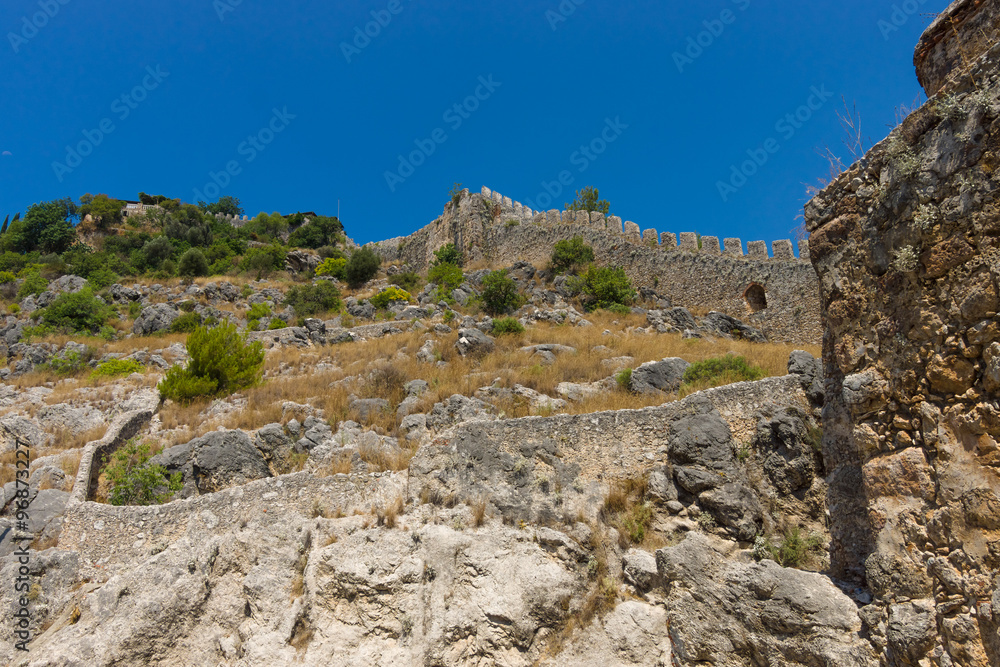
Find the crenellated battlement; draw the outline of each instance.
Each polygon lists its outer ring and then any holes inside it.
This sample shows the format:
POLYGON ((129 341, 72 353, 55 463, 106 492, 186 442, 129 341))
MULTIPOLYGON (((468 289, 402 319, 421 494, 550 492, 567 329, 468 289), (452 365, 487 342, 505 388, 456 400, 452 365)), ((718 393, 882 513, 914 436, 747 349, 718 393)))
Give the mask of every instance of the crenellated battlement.
POLYGON ((659 232, 653 228, 642 230, 636 223, 596 212, 576 211, 537 211, 486 187, 476 194, 465 190, 446 204, 441 216, 412 234, 369 245, 384 260, 424 271, 434 259, 434 251, 452 242, 464 253, 469 266, 481 262, 493 266, 507 266, 523 260, 541 267, 549 263, 555 243, 579 235, 593 250, 598 263, 622 267, 636 288, 649 288, 680 306, 698 310, 722 312, 753 324, 772 340, 802 343, 819 343, 821 339, 818 284, 809 257, 808 244, 800 244, 800 257, 795 257, 791 240, 774 241, 770 255, 765 241, 752 241, 744 248, 741 239, 699 235, 693 232, 659 232))
POLYGON ((725 238, 723 248, 717 236, 701 236, 693 232, 681 232, 679 244, 677 235, 671 232, 659 232, 654 228, 642 229, 636 222, 622 220, 619 216, 606 216, 602 213, 570 210, 536 211, 483 185, 481 192, 483 198, 500 206, 500 222, 508 222, 513 219, 521 223, 552 226, 559 225, 575 225, 593 228, 621 235, 627 241, 668 250, 677 250, 736 258, 746 258, 756 260, 798 261, 809 262, 808 240, 798 241, 799 257, 795 256, 793 243, 789 240, 777 240, 772 242, 770 255, 765 241, 752 241, 747 244, 748 251, 744 255, 742 239, 736 238, 725 238))

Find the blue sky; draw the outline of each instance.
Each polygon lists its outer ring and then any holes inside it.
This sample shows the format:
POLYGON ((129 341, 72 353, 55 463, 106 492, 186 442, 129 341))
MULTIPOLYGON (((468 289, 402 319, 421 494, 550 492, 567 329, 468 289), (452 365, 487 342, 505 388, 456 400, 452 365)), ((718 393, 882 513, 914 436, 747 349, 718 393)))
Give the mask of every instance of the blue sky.
POLYGON ((134 199, 140 190, 194 202, 199 196, 236 195, 251 216, 261 211, 337 213, 338 201, 347 233, 360 243, 411 233, 439 216, 454 181, 478 191, 482 184, 537 208, 562 208, 583 185, 597 185, 615 213, 648 229, 770 240, 790 237, 806 196, 804 187, 829 171, 815 150, 828 146, 850 163, 836 114, 843 97, 858 107, 865 135, 878 142, 894 122, 895 108, 920 96, 911 56, 918 36, 947 0, 844 0, 836 4, 757 0, 710 0, 697 3, 566 0, 484 3, 396 0, 272 3, 255 0, 105 0, 97 6, 82 0, 7 0, 0 16, 0 216, 23 210, 34 202, 89 192, 134 199), (733 177, 734 166, 751 176, 733 177))

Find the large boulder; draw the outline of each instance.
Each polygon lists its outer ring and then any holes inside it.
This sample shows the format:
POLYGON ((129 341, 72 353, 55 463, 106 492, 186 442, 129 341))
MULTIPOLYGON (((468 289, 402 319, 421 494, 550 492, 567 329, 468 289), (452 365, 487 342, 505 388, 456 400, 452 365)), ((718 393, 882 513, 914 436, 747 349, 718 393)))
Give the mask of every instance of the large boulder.
POLYGON ((322 260, 319 255, 302 250, 296 250, 286 254, 285 265, 286 270, 297 273, 313 272, 320 264, 322 260))
POLYGON ((168 304, 155 304, 142 310, 141 314, 135 321, 133 325, 133 333, 140 336, 150 335, 156 332, 168 330, 171 325, 180 315, 180 311, 168 304))
POLYGON ((761 331, 747 325, 735 318, 725 314, 712 311, 702 321, 702 329, 725 337, 746 340, 757 343, 767 343, 767 338, 761 331))
POLYGON ((679 389, 685 372, 690 365, 687 361, 680 358, 667 358, 656 362, 648 362, 633 370, 629 386, 632 391, 645 394, 653 394, 661 392, 672 393, 679 389))
POLYGON ((272 476, 262 453, 253 443, 248 435, 241 430, 212 432, 183 445, 173 447, 152 458, 151 462, 164 466, 169 474, 181 472, 184 478, 186 495, 192 491, 203 494, 215 492, 229 487, 242 485, 254 480, 272 476))
POLYGON ((461 356, 477 356, 486 354, 492 351, 495 346, 493 339, 478 329, 469 327, 471 328, 464 328, 459 331, 459 338, 455 346, 461 356))

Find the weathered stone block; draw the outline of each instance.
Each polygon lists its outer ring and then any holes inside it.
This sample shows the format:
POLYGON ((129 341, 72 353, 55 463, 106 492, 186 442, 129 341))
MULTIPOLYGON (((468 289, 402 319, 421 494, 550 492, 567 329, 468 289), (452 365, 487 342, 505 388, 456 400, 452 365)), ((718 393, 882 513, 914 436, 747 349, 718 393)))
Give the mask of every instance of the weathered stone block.
POLYGON ((724 254, 728 256, 742 257, 743 255, 742 241, 738 238, 726 238, 724 241, 724 254))
POLYGON ((810 261, 811 257, 810 255, 809 240, 801 240, 798 242, 799 250, 799 259, 805 261, 810 261))
POLYGON ((642 238, 644 242, 650 243, 654 245, 658 245, 658 235, 656 229, 647 229, 642 232, 642 238))
POLYGON ((590 212, 584 211, 575 211, 575 223, 581 226, 588 227, 592 225, 591 216, 590 212))
POLYGON ((718 237, 712 236, 703 236, 701 239, 701 252, 712 255, 720 255, 721 253, 720 245, 718 237))
POLYGON ((551 226, 557 226, 561 224, 561 212, 557 210, 553 209, 548 211, 546 215, 547 219, 547 224, 551 226))
POLYGON ((513 202, 511 198, 509 197, 503 197, 503 206, 508 209, 512 209, 513 207, 513 202))
POLYGON ((591 212, 590 217, 591 225, 597 228, 611 228, 611 230, 620 232, 622 228, 622 220, 616 216, 612 216, 607 219, 604 214, 600 212, 591 212))
POLYGON ((489 187, 483 186, 481 189, 481 193, 484 198, 488 200, 492 199, 492 192, 489 187))
POLYGON ((675 233, 667 232, 663 232, 660 236, 660 242, 661 246, 665 249, 677 249, 677 238, 675 233))
POLYGON ((777 240, 772 243, 773 257, 777 260, 795 260, 792 244, 790 240, 777 240))
POLYGON ((544 226, 547 222, 547 217, 546 213, 542 212, 537 212, 533 217, 532 222, 538 225, 544 226))
POLYGON ((765 241, 753 241, 748 243, 748 256, 754 259, 768 259, 767 245, 765 241))
POLYGON ((641 240, 641 235, 639 226, 635 223, 627 220, 624 224, 623 230, 626 237, 630 240, 637 241, 641 240))
POLYGON ((698 252, 698 238, 696 233, 690 232, 682 232, 680 235, 680 249, 692 252, 698 252))

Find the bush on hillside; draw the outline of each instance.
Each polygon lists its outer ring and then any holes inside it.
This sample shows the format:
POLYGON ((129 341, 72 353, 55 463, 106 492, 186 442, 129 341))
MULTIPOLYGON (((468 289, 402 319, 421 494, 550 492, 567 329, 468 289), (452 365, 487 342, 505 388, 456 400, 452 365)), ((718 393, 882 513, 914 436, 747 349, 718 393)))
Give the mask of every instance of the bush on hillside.
POLYGON ((404 302, 408 303, 412 298, 411 294, 395 286, 390 286, 368 299, 372 306, 379 310, 387 308, 394 302, 404 302))
POLYGON ((512 317, 503 317, 492 320, 492 332, 494 336, 523 333, 525 329, 518 320, 512 317))
POLYGON ((189 357, 188 365, 182 369, 178 366, 172 367, 158 386, 162 398, 168 398, 181 402, 187 402, 203 396, 227 395, 235 391, 257 384, 261 378, 265 355, 261 342, 248 342, 245 334, 241 334, 233 324, 225 322, 213 328, 199 327, 189 337, 186 346, 189 357))
POLYGON ((178 275, 185 277, 189 277, 204 276, 208 275, 209 267, 206 257, 201 251, 195 248, 191 248, 181 256, 178 266, 178 275))
POLYGON ((315 271, 315 276, 327 276, 335 278, 342 281, 346 280, 346 271, 347 259, 343 258, 335 258, 331 257, 326 259, 319 265, 315 271))
POLYGON ((585 273, 580 276, 580 287, 587 310, 592 310, 617 306, 631 306, 636 297, 636 292, 633 288, 630 280, 621 267, 598 267, 592 265, 585 273))
POLYGON ((484 308, 490 315, 498 315, 507 313, 516 309, 523 303, 523 299, 518 292, 517 285, 514 280, 508 277, 506 269, 490 272, 482 280, 482 288, 481 297, 484 308))
POLYGON ((763 369, 750 365, 744 357, 731 355, 708 359, 691 364, 684 373, 683 379, 682 394, 692 390, 738 382, 759 380, 765 376, 763 369))
POLYGON ((552 269, 557 273, 576 273, 595 260, 595 256, 592 248, 583 241, 582 237, 576 236, 571 239, 558 241, 555 245, 551 259, 552 269))
POLYGON ((461 269, 458 265, 451 263, 441 263, 430 268, 428 274, 428 280, 432 283, 446 287, 449 291, 454 289, 461 285, 464 280, 464 276, 461 269))
POLYGON ((90 376, 92 379, 103 378, 111 378, 127 376, 133 373, 144 373, 145 367, 141 363, 133 359, 112 359, 99 364, 90 376))
POLYGON ((95 297, 91 288, 86 287, 78 292, 61 294, 44 310, 43 319, 45 324, 54 328, 71 332, 92 333, 97 333, 112 315, 112 308, 95 297))
POLYGON ((345 277, 349 285, 353 288, 360 287, 370 280, 375 277, 381 265, 381 259, 369 248, 365 247, 357 250, 351 255, 345 267, 345 277))
POLYGON ((36 269, 22 272, 22 276, 24 280, 17 293, 17 297, 19 300, 31 295, 37 296, 48 289, 48 281, 44 279, 39 271, 36 269))
POLYGON ((110 461, 105 457, 103 474, 110 487, 108 499, 111 504, 118 506, 159 504, 164 502, 183 487, 181 472, 168 477, 165 468, 159 465, 149 464, 150 450, 148 443, 139 443, 138 438, 131 440, 114 453, 110 461), (166 493, 157 493, 158 489, 166 487, 166 493))
POLYGON ((436 266, 440 264, 453 264, 460 267, 464 265, 464 258, 462 254, 457 248, 454 243, 450 243, 433 252, 436 259, 432 260, 431 266, 436 266))
POLYGON ((339 291, 330 281, 320 281, 315 284, 292 287, 286 295, 284 303, 294 309, 297 316, 302 317, 312 316, 319 313, 339 311, 342 305, 339 291))

